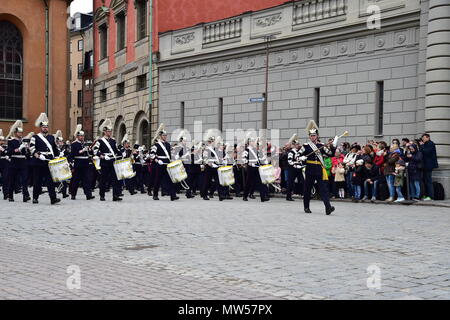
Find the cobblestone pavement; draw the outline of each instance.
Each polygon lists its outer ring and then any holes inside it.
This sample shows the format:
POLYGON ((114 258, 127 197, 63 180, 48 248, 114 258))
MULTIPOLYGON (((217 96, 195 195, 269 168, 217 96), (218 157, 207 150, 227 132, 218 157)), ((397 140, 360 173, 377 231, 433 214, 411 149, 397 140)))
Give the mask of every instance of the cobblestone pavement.
POLYGON ((312 214, 303 213, 301 201, 287 202, 282 199, 273 199, 269 202, 235 200, 219 202, 217 197, 210 201, 182 199, 171 203, 166 196, 155 202, 145 195, 126 196, 121 203, 80 200, 73 201, 65 199, 61 204, 51 207, 47 196, 42 196, 39 205, 2 201, 0 209, 0 299, 11 299, 210 299, 450 299, 450 209, 441 207, 399 206, 336 202, 336 212, 327 217, 321 202, 315 201, 311 203, 312 214), (81 289, 68 289, 66 282, 68 278, 67 268, 74 265, 80 268, 81 289))

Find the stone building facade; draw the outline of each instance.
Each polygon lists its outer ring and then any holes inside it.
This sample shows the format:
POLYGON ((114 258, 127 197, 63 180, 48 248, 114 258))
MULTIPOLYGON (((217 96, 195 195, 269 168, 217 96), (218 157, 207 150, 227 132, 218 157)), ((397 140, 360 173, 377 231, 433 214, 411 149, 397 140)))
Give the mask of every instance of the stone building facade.
POLYGON ((22 120, 24 124, 24 131, 28 133, 37 129, 33 124, 41 112, 47 112, 51 131, 62 130, 64 136, 68 135, 69 127, 68 98, 69 58, 68 41, 69 37, 68 20, 68 10, 71 0, 43 0, 39 1, 19 0, 0 0, 0 128, 7 134, 11 125, 18 119, 22 120))
POLYGON ((291 2, 264 10, 250 12, 227 19, 163 33, 160 37, 160 94, 159 119, 171 131, 181 126, 193 132, 195 121, 202 121, 203 128, 239 129, 262 128, 262 103, 251 103, 248 99, 263 96, 265 89, 266 53, 269 46, 269 77, 268 84, 267 129, 280 129, 280 139, 283 144, 294 132, 306 138, 304 129, 309 119, 315 119, 319 124, 321 136, 326 139, 347 130, 351 133, 346 141, 363 143, 370 139, 390 141, 394 138, 415 138, 427 131, 437 146, 440 168, 435 174, 435 178, 443 182, 449 196, 450 192, 450 68, 450 3, 445 0, 310 0, 291 2))
POLYGON ((107 117, 114 123, 113 134, 119 142, 123 137, 127 132, 132 142, 148 143, 150 136, 150 124, 149 120, 150 111, 148 82, 149 66, 149 25, 148 21, 149 1, 145 0, 128 1, 122 0, 95 0, 94 5, 94 59, 95 63, 94 72, 94 138, 98 135, 98 124, 107 117))
POLYGON ((69 131, 71 134, 68 139, 72 139, 77 124, 82 124, 82 115, 84 98, 83 97, 83 82, 85 42, 84 32, 92 25, 92 14, 75 13, 72 19, 72 25, 73 27, 70 31, 70 42, 69 46, 70 50, 70 65, 69 90, 70 100, 69 107, 70 127, 69 131))

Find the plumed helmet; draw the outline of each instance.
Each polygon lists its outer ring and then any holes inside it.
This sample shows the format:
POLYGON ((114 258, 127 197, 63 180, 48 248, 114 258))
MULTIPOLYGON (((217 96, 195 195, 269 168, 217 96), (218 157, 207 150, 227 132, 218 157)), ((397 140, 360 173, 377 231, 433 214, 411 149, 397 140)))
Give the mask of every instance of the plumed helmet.
POLYGON ((47 115, 45 113, 41 113, 37 119, 36 118, 35 125, 36 127, 40 127, 47 126, 48 128, 49 121, 47 115))

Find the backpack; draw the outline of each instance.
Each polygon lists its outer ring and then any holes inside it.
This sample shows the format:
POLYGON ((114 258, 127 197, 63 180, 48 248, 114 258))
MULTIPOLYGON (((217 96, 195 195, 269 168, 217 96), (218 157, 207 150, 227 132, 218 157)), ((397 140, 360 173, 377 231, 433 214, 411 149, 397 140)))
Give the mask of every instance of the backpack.
POLYGON ((433 181, 434 196, 434 200, 444 200, 445 198, 445 194, 444 189, 441 183, 435 181, 434 183, 433 181))
POLYGON ((381 181, 383 182, 380 182, 378 187, 379 193, 379 200, 383 201, 389 198, 390 195, 389 192, 388 186, 386 181, 381 181))

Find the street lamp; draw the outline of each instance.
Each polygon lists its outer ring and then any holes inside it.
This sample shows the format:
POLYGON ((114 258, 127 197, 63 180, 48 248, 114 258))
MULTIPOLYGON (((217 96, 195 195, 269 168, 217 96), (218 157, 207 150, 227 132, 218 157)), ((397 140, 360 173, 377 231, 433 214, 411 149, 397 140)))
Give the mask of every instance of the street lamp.
POLYGON ((265 69, 266 67, 265 74, 265 88, 263 105, 262 110, 262 129, 265 130, 267 129, 268 97, 268 89, 269 67, 269 42, 274 39, 275 39, 275 34, 270 34, 272 35, 266 35, 265 34, 264 39, 266 43, 266 64, 265 69))

